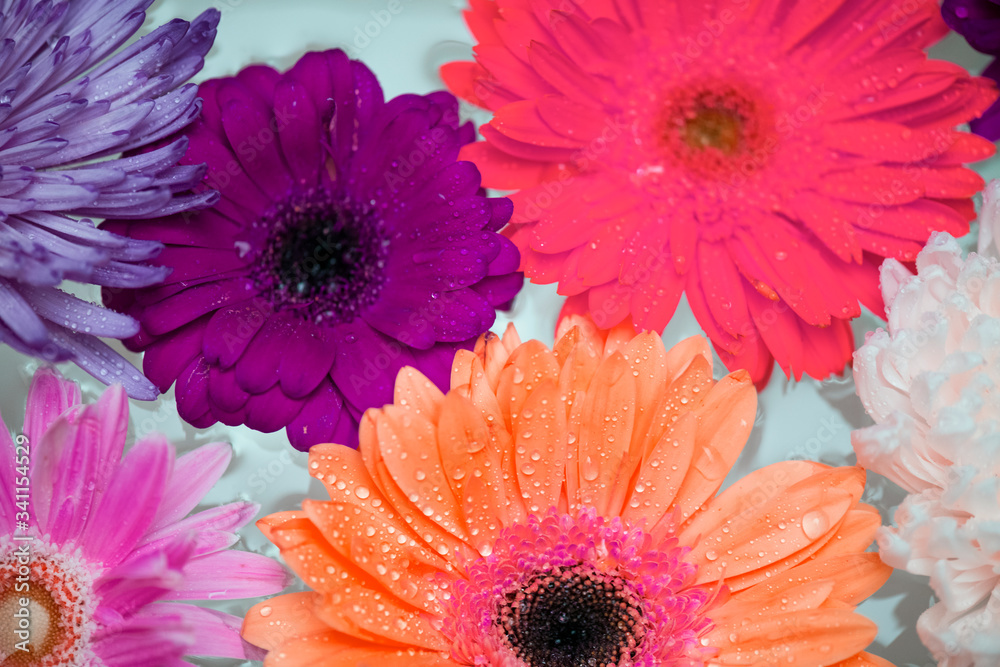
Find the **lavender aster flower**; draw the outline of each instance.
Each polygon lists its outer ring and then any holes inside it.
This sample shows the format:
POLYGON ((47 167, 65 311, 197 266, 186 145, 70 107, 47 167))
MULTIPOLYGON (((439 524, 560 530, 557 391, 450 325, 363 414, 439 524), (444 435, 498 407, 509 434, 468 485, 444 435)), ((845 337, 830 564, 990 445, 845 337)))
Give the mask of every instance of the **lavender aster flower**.
POLYGON ((153 399, 157 388, 95 336, 122 338, 136 334, 139 325, 131 318, 101 308, 56 289, 64 279, 113 288, 137 288, 160 282, 170 270, 146 264, 162 248, 156 241, 129 239, 95 228, 92 218, 133 219, 165 215, 214 202, 214 193, 188 191, 203 178, 202 166, 176 166, 187 147, 182 138, 142 155, 118 157, 176 133, 200 113, 196 85, 184 83, 202 67, 204 55, 213 43, 219 12, 207 11, 192 23, 174 20, 115 53, 142 26, 150 0, 93 0, 72 2, 9 0, 0 4, 0 341, 22 352, 52 361, 71 360, 101 380, 120 382, 134 398, 153 399))
POLYGON ((523 283, 516 247, 497 232, 511 217, 511 201, 484 197, 475 165, 457 159, 460 147, 475 139, 472 125, 459 125, 456 99, 448 93, 404 95, 386 102, 373 73, 338 50, 307 54, 285 75, 263 66, 251 66, 234 77, 203 83, 204 115, 192 126, 186 162, 208 162, 207 184, 223 195, 213 208, 151 222, 108 222, 103 227, 139 239, 161 239, 168 245, 158 259, 173 270, 163 286, 107 294, 105 302, 136 317, 143 328, 125 344, 144 353, 144 371, 163 391, 175 382, 180 415, 199 428, 219 421, 271 432, 286 426, 292 445, 302 449, 323 441, 357 446, 359 418, 366 408, 393 402, 393 384, 402 366, 414 366, 440 387, 447 387, 453 356, 459 347, 469 347, 495 320, 495 308, 510 301, 523 283))

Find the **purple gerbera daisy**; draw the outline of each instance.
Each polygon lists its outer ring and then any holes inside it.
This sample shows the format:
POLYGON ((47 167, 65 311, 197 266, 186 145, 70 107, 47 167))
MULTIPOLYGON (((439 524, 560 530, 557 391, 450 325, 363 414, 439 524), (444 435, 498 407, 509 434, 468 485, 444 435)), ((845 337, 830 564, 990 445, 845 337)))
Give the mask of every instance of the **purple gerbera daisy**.
POLYGON ((0 5, 0 176, 0 341, 22 352, 52 361, 71 360, 104 382, 121 382, 132 397, 152 400, 158 394, 154 386, 95 336, 125 338, 139 331, 133 319, 101 308, 56 289, 64 279, 115 288, 140 287, 160 282, 168 271, 144 264, 161 249, 157 242, 128 239, 95 228, 91 218, 150 218, 208 204, 216 197, 212 192, 185 193, 204 176, 202 167, 176 165, 187 147, 183 138, 138 157, 115 157, 175 133, 199 114, 196 85, 182 85, 203 65, 203 56, 213 43, 219 12, 207 11, 192 23, 174 20, 115 54, 143 23, 150 0, 92 0, 77 2, 13 0, 0 5))
MULTIPOLYGON (((992 0, 942 0, 942 15, 947 25, 963 36, 974 49, 992 56, 1000 56, 1000 4, 992 0)), ((981 117, 970 122, 970 130, 992 141, 1000 140, 1000 99, 984 112, 981 117)), ((1000 60, 996 59, 982 72, 982 76, 1000 82, 1000 60)))
POLYGON ((255 504, 240 501, 187 516, 220 477, 232 456, 228 444, 208 444, 177 458, 169 442, 157 435, 137 442, 122 459, 128 423, 128 400, 119 384, 106 391, 96 404, 82 405, 78 387, 46 367, 36 372, 28 397, 23 432, 14 439, 0 419, 0 629, 0 662, 38 667, 181 667, 185 655, 246 658, 239 634, 240 618, 183 602, 189 600, 257 597, 281 591, 289 579, 280 564, 259 554, 227 549, 238 540, 236 531, 248 523, 259 509, 255 504))
POLYGON ((307 54, 284 75, 266 66, 251 66, 234 77, 202 83, 205 111, 189 132, 190 146, 185 161, 209 163, 206 184, 223 195, 213 208, 152 222, 105 224, 105 228, 139 239, 160 239, 168 246, 157 259, 173 270, 164 286, 109 294, 105 302, 134 316, 142 323, 139 335, 126 342, 134 350, 145 350, 144 371, 163 391, 175 382, 180 415, 199 428, 218 421, 268 432, 286 427, 292 444, 302 450, 322 441, 357 446, 358 420, 366 408, 392 402, 395 377, 402 366, 413 366, 441 387, 447 386, 453 356, 459 347, 467 347, 495 321, 495 308, 510 301, 522 285, 515 246, 496 232, 508 221, 512 208, 508 199, 484 197, 475 165, 457 159, 459 148, 475 139, 472 124, 459 125, 457 100, 450 94, 404 95, 386 102, 371 70, 338 50, 307 54))

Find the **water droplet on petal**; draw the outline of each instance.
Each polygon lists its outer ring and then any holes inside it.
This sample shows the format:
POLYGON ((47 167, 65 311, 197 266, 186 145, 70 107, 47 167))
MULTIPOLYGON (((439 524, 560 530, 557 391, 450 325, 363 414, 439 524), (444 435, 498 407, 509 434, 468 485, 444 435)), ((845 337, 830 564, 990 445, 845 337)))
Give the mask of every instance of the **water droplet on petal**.
POLYGON ((802 519, 802 530, 808 538, 815 540, 821 537, 830 528, 830 523, 826 514, 820 511, 810 511, 805 514, 802 519))

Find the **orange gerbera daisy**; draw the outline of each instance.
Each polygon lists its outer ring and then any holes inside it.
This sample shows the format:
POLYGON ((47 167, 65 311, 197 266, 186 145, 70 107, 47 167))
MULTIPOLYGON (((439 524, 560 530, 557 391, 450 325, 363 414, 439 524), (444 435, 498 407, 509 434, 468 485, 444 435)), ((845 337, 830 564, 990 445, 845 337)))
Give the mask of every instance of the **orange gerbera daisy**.
POLYGON ((766 665, 882 667, 889 663, 863 652, 877 632, 874 624, 852 610, 883 583, 891 570, 866 550, 881 522, 876 511, 859 502, 865 481, 862 468, 833 468, 807 461, 784 461, 756 471, 716 495, 751 431, 757 398, 747 371, 738 371, 714 382, 708 341, 692 337, 668 351, 653 333, 634 335, 629 322, 602 334, 580 317, 568 319, 552 351, 536 340, 521 344, 512 327, 501 339, 489 334, 472 350, 457 353, 447 395, 413 369, 404 369, 396 380, 394 404, 364 414, 358 451, 337 445, 316 445, 310 451, 310 472, 327 487, 331 501, 305 500, 302 511, 276 513, 257 523, 313 591, 280 596, 257 604, 245 618, 243 637, 268 651, 265 667, 492 665, 506 667, 766 665))

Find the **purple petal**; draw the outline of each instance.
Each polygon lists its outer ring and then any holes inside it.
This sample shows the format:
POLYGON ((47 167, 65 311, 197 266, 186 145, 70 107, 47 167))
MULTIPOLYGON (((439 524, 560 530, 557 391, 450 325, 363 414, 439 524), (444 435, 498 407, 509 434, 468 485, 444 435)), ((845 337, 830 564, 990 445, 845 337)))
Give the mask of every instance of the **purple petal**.
POLYGON ((199 428, 206 428, 218 420, 212 415, 208 395, 208 387, 209 367, 204 357, 197 357, 188 365, 178 378, 175 389, 178 411, 181 417, 186 421, 199 428))
POLYGON ((225 412, 234 413, 244 409, 251 396, 239 386, 234 369, 223 369, 218 366, 214 365, 210 368, 208 389, 210 402, 225 412))
POLYGON ((246 414, 244 423, 250 428, 267 433, 279 430, 287 426, 298 414, 301 410, 303 401, 290 398, 283 393, 280 385, 276 384, 264 393, 252 396, 243 410, 246 414))
POLYGON ((220 308, 237 304, 253 296, 253 286, 250 280, 240 278, 207 283, 189 288, 168 299, 147 308, 143 318, 143 325, 146 330, 155 335, 167 333, 187 324, 204 315, 220 308))
POLYGON ((5 280, 0 279, 0 319, 21 339, 28 345, 39 346, 47 340, 48 335, 45 325, 28 303, 17 291, 17 286, 5 280))
POLYGON ((344 407, 343 398, 330 381, 324 381, 307 399, 298 415, 286 426, 286 432, 292 446, 302 451, 307 451, 313 444, 336 442, 357 448, 357 439, 349 441, 339 441, 334 439, 334 434, 341 421, 353 421, 344 407))
POLYGON ((282 357, 278 370, 282 391, 292 398, 302 398, 314 390, 329 373, 336 357, 336 346, 328 328, 316 326, 309 322, 302 322, 288 342, 289 349, 294 350, 295 354, 287 354, 282 357))
POLYGON ((160 394, 155 386, 144 377, 123 357, 98 339, 84 334, 77 334, 50 323, 48 329, 53 343, 69 351, 78 365, 93 376, 106 382, 114 381, 122 384, 130 397, 140 400, 153 400, 160 394))
POLYGON ((143 368, 148 378, 162 391, 166 392, 189 364, 197 357, 201 356, 201 351, 205 328, 204 319, 175 331, 168 335, 158 339, 157 343, 146 351, 143 358, 143 368))
POLYGON ((55 322, 60 322, 64 326, 75 332, 81 332, 121 339, 135 335, 139 330, 138 324, 133 318, 103 308, 82 300, 56 289, 23 285, 21 289, 22 294, 34 310, 42 317, 55 322))
POLYGON ((274 113, 281 148, 290 173, 300 187, 314 186, 317 182, 323 159, 322 145, 316 139, 320 134, 321 119, 320 114, 309 96, 307 88, 293 81, 284 81, 275 88, 274 113))
POLYGON ((294 320, 279 313, 269 317, 261 330, 252 340, 236 366, 236 380, 245 391, 254 394, 262 393, 279 382, 278 371, 282 358, 287 352, 287 339, 295 330, 294 320))
POLYGON ((248 345, 270 316, 271 310, 266 302, 256 301, 223 308, 214 314, 208 324, 205 337, 204 353, 209 362, 219 364, 224 368, 229 368, 243 355, 248 345))
POLYGON ((259 136, 263 128, 269 128, 273 125, 271 115, 261 102, 249 95, 238 96, 231 92, 237 87, 233 85, 220 88, 220 101, 228 99, 226 93, 230 94, 228 103, 224 101, 222 120, 227 137, 241 159, 241 165, 261 190, 274 199, 286 197, 289 193, 292 183, 282 156, 271 133, 271 141, 262 141, 259 136))

